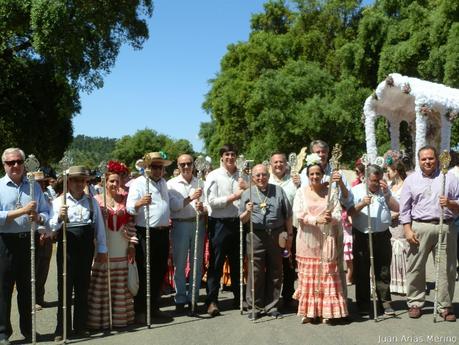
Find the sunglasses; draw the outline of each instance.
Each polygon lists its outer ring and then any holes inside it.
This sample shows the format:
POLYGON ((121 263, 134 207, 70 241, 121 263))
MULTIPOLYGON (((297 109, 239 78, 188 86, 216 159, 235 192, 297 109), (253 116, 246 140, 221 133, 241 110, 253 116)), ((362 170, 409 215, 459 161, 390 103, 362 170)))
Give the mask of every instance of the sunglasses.
POLYGON ((258 178, 261 177, 266 177, 269 175, 266 173, 257 173, 259 174, 254 174, 253 176, 258 178))
POLYGON ((161 165, 151 165, 150 168, 152 170, 162 170, 163 168, 163 166, 161 165))
POLYGON ((179 163, 179 166, 182 168, 188 167, 192 167, 193 163, 191 162, 186 162, 182 163, 179 163))
POLYGON ((22 160, 13 160, 9 161, 4 161, 4 165, 5 164, 10 167, 12 167, 16 164, 21 165, 25 162, 22 160))

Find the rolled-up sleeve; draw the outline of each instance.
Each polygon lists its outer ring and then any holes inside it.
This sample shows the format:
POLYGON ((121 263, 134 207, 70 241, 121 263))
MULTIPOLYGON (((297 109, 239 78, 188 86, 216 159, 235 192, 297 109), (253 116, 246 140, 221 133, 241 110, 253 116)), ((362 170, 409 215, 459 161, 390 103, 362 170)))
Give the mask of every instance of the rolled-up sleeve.
POLYGON ((206 181, 206 191, 207 201, 211 208, 219 209, 226 207, 228 203, 227 200, 227 196, 220 196, 218 195, 219 191, 218 189, 218 185, 215 180, 209 180, 211 181, 206 181))
POLYGON ((408 177, 402 187, 399 204, 400 208, 399 210, 400 214, 399 218, 402 225, 405 224, 411 223, 412 219, 411 219, 412 197, 412 195, 409 181, 409 177, 408 177))
POLYGON ((88 201, 93 203, 93 207, 95 214, 95 224, 97 244, 97 249, 98 253, 107 253, 108 251, 107 245, 106 242, 106 235, 105 226, 101 210, 96 200, 92 198, 88 201))
POLYGON ((134 183, 130 186, 128 195, 126 203, 126 209, 129 214, 133 215, 137 215, 137 212, 135 208, 135 204, 142 196, 138 186, 139 185, 138 181, 134 181, 134 183))

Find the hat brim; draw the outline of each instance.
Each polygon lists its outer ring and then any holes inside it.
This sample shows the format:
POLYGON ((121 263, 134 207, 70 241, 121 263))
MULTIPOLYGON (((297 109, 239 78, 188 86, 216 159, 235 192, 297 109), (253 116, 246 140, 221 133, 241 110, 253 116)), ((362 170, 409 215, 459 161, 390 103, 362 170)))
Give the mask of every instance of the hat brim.
POLYGON ((170 166, 172 163, 173 162, 169 160, 159 159, 153 159, 150 164, 151 165, 156 164, 160 164, 164 166, 165 167, 170 166))

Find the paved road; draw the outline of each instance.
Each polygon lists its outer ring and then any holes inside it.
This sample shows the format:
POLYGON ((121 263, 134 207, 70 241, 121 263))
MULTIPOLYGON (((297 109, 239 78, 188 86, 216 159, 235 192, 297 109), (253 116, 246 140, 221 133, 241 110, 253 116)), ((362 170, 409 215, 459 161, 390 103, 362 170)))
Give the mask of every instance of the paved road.
MULTIPOLYGON (((261 344, 305 344, 309 345, 352 344, 459 344, 459 322, 453 323, 442 322, 433 323, 432 310, 434 294, 433 289, 428 297, 427 309, 429 314, 425 314, 418 320, 409 319, 403 298, 393 295, 393 305, 397 313, 396 318, 385 318, 378 322, 368 319, 363 319, 356 315, 353 302, 350 307, 352 323, 338 326, 320 325, 302 325, 298 316, 293 312, 285 314, 283 319, 271 319, 265 316, 254 323, 248 319, 246 315, 241 316, 238 310, 231 310, 231 292, 225 292, 221 294, 222 315, 213 319, 204 314, 199 317, 175 316, 172 296, 165 296, 163 310, 169 313, 174 318, 172 322, 163 324, 153 324, 150 330, 143 326, 136 326, 124 331, 107 334, 101 333, 93 334, 90 339, 70 339, 68 343, 81 344, 121 344, 125 345, 162 344, 210 345, 261 344)), ((45 337, 39 342, 43 344, 52 344, 55 324, 56 306, 37 312, 37 330, 45 337)), ((46 301, 56 302, 56 274, 54 256, 47 285, 46 301)), ((11 337, 12 344, 21 344, 18 323, 16 303, 13 303, 12 320, 15 334, 11 337)), ((459 316, 459 284, 456 284, 455 311, 459 316)), ((430 261, 428 272, 428 281, 434 281, 433 267, 430 261)), ((349 298, 353 301, 354 289, 352 286, 349 290, 349 298)), ((205 291, 201 289, 201 298, 204 299, 205 291)))

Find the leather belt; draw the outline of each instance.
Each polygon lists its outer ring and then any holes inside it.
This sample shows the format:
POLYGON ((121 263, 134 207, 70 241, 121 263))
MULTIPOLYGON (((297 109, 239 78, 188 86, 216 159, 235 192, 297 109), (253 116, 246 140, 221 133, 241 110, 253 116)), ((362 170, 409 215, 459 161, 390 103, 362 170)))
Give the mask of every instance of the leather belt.
POLYGON ((171 219, 174 221, 183 222, 194 222, 196 221, 196 217, 193 217, 189 218, 175 218, 171 219))
MULTIPOLYGON (((440 220, 438 219, 413 219, 413 221, 422 223, 426 223, 438 225, 440 222, 440 220)), ((443 222, 445 224, 449 224, 454 220, 450 219, 444 219, 443 222)))
POLYGON ((22 232, 18 233, 0 233, 1 236, 3 236, 11 238, 26 238, 30 237, 30 232, 22 232))

